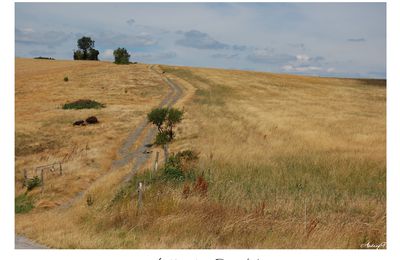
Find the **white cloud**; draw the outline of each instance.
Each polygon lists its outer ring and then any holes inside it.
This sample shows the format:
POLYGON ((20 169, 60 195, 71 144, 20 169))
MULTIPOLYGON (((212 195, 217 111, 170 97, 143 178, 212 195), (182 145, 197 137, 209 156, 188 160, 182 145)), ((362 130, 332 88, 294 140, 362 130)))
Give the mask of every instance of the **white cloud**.
POLYGON ((304 54, 300 54, 296 55, 297 62, 298 61, 302 63, 310 61, 310 57, 308 55, 304 54))
POLYGON ((112 60, 114 59, 113 50, 111 49, 108 49, 104 50, 104 51, 100 53, 100 59, 103 60, 112 60))

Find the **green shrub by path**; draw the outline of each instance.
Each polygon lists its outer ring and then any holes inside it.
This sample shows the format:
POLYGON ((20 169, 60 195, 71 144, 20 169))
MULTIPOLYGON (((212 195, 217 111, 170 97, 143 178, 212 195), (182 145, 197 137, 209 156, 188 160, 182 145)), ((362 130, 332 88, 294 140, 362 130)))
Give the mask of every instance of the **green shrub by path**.
POLYGON ((34 207, 32 198, 30 197, 26 194, 21 194, 15 198, 15 212, 16 214, 21 213, 26 213, 33 209, 34 207))
POLYGON ((73 102, 67 103, 63 105, 62 109, 89 109, 96 108, 94 109, 104 108, 105 106, 105 105, 96 101, 92 100, 85 99, 81 99, 73 102))
POLYGON ((65 83, 66 82, 70 81, 69 80, 69 79, 66 75, 64 78, 65 83))

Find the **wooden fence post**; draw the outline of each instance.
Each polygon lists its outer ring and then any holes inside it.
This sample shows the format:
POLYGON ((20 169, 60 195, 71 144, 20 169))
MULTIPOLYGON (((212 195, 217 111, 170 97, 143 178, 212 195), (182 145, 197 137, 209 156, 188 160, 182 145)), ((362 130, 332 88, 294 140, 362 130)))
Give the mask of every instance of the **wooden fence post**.
POLYGON ((27 176, 27 172, 25 168, 23 171, 24 180, 23 181, 22 187, 25 187, 26 186, 28 177, 27 176))
POLYGON ((169 156, 168 149, 168 143, 166 143, 166 145, 165 143, 163 147, 164 149, 165 163, 166 164, 167 164, 169 156))
POLYGON ((44 173, 42 168, 41 171, 41 191, 43 195, 44 189, 44 184, 45 186, 44 181, 44 173))
POLYGON ((307 233, 307 202, 305 197, 304 202, 304 228, 306 235, 307 233))
POLYGON ((143 188, 143 183, 141 182, 139 182, 138 189, 138 200, 137 209, 137 213, 138 215, 140 208, 141 210, 142 204, 143 188))
POLYGON ((154 172, 156 172, 158 168, 158 163, 159 153, 157 150, 156 155, 156 156, 154 164, 154 172))

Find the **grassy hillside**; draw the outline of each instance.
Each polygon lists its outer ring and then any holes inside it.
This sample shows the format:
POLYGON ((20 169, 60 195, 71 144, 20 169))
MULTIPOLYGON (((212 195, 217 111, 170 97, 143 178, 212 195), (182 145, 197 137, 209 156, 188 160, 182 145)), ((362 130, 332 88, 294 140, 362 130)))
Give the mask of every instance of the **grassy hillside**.
MULTIPOLYGON (((48 178, 45 192, 40 198, 36 198, 36 208, 52 208, 65 202, 78 192, 87 188, 91 182, 108 170, 113 159, 117 157, 116 152, 123 141, 149 109, 157 105, 167 92, 167 88, 163 87, 161 78, 150 72, 147 65, 140 65, 120 66, 105 62, 75 61, 55 61, 23 59, 16 59, 15 115, 16 123, 16 152, 16 194, 22 193, 23 170, 27 171, 29 177, 40 174, 40 170, 35 173, 35 167, 55 162, 62 162, 65 174, 62 178, 50 175, 47 168, 45 173, 48 178), (104 104, 105 108, 94 109, 68 110, 62 109, 64 104, 76 101, 82 99, 91 99, 104 104), (90 116, 96 116, 101 123, 82 127, 73 127, 73 123, 78 120, 84 120, 90 116), (68 77, 68 82, 64 81, 64 77, 68 77)), ((37 189, 31 192, 36 196, 37 189)))
MULTIPOLYGON (((165 180, 162 169, 150 179, 148 170, 138 173, 128 187, 121 186, 120 182, 130 168, 123 168, 108 176, 90 190, 95 202, 89 207, 84 199, 68 210, 57 209, 48 210, 35 208, 30 213, 18 214, 16 218, 16 231, 49 246, 67 248, 311 248, 358 248, 365 243, 380 243, 386 241, 386 89, 383 81, 307 77, 240 71, 161 66, 165 75, 184 88, 185 96, 178 105, 185 110, 184 120, 178 128, 176 140, 170 147, 173 152, 189 149, 199 153, 199 160, 193 168, 195 177, 181 181, 165 180), (138 210, 136 186, 139 181, 144 181, 145 189, 142 209, 138 210), (206 187, 199 185, 199 176, 203 177, 206 187)), ((99 79, 77 84, 74 99, 91 92, 89 97, 106 104, 101 113, 111 113, 106 131, 99 131, 98 147, 109 147, 109 142, 118 145, 117 140, 107 141, 119 123, 112 115, 119 116, 123 110, 128 122, 145 114, 155 102, 153 95, 161 96, 166 89, 143 65, 122 67, 105 63, 91 63, 91 73, 98 73, 99 79), (121 91, 132 84, 127 80, 120 85, 121 73, 137 83, 135 87, 144 91, 150 89, 146 101, 135 107, 121 91), (110 87, 104 94, 98 84, 110 87)), ((16 105, 17 113, 17 150, 19 146, 18 133, 28 131, 35 124, 40 126, 59 113, 76 113, 54 109, 71 95, 64 86, 73 82, 70 70, 87 75, 77 62, 65 62, 69 67, 57 67, 53 61, 39 61, 57 72, 39 77, 37 72, 22 80, 23 70, 29 71, 34 61, 17 61, 16 105), (19 96, 24 87, 41 86, 53 76, 53 83, 35 93, 47 97, 50 90, 59 98, 48 109, 48 114, 27 115, 26 111, 31 110, 30 96, 19 96), (71 82, 62 83, 63 74, 68 74, 71 82)), ((102 162, 104 171, 116 149, 102 149, 91 158, 102 162)), ((33 152, 16 159, 18 165, 33 163, 27 158, 34 158, 41 153, 33 152)), ((53 130, 39 140, 63 140, 53 130)), ((83 175, 101 169, 88 165, 78 171, 83 175)), ((94 138, 92 133, 79 137, 82 132, 73 132, 70 138, 94 138)), ((70 184, 65 190, 80 184, 79 180, 70 184)), ((60 122, 57 130, 67 125, 60 122)), ((55 190, 54 196, 64 192, 55 190)), ((121 136, 127 129, 121 128, 121 136)))

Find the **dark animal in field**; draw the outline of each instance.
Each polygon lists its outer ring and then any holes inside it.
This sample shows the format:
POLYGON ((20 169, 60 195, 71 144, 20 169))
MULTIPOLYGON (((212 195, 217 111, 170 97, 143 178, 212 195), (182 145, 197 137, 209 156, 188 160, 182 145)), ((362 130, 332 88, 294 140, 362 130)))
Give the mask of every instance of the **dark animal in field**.
POLYGON ((79 121, 75 121, 73 124, 73 126, 78 126, 82 125, 82 126, 86 125, 84 120, 77 120, 79 121))
POLYGON ((94 116, 91 116, 86 119, 86 123, 90 124, 94 124, 99 123, 98 119, 94 116))

